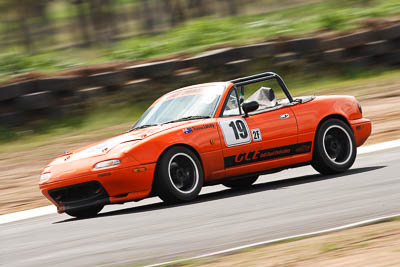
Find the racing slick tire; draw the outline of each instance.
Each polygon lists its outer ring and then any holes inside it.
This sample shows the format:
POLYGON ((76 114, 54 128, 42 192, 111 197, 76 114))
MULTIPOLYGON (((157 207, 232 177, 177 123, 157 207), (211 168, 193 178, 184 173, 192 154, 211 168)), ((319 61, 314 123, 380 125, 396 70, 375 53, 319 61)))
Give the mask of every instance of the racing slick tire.
POLYGON ((204 176, 202 166, 200 161, 194 152, 183 146, 176 146, 167 150, 161 157, 156 168, 155 187, 157 195, 165 202, 170 203, 176 203, 190 201, 197 197, 203 185, 204 176))
POLYGON ((225 186, 229 188, 236 189, 248 188, 249 187, 257 180, 259 176, 257 174, 256 176, 252 176, 234 180, 228 180, 228 181, 221 183, 225 186))
POLYGON ((314 169, 320 173, 326 175, 340 173, 349 169, 353 164, 355 160, 357 152, 357 148, 354 135, 352 130, 344 121, 337 119, 329 119, 321 124, 316 134, 313 152, 313 159, 311 164, 314 169))
POLYGON ((64 212, 73 217, 80 218, 90 218, 95 216, 103 209, 104 205, 96 205, 98 206, 94 206, 80 209, 76 210, 68 211, 66 211, 64 212))

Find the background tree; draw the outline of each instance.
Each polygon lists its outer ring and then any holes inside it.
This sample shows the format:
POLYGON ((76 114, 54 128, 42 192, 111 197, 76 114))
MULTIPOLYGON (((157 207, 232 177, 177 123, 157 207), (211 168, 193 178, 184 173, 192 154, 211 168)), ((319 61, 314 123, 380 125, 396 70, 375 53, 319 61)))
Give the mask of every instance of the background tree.
POLYGON ((71 0, 72 4, 75 5, 76 12, 77 16, 76 18, 80 34, 80 38, 83 42, 82 45, 84 46, 88 46, 91 44, 92 40, 90 27, 90 23, 88 20, 88 15, 87 17, 88 11, 88 5, 86 0, 71 0))
POLYGON ((233 16, 238 14, 238 1, 236 0, 225 0, 227 7, 228 11, 228 15, 233 16))
POLYGON ((18 26, 19 37, 21 40, 24 47, 27 52, 34 52, 34 41, 32 31, 34 27, 34 23, 33 19, 42 16, 47 18, 46 8, 49 1, 47 0, 21 0, 17 1, 9 0, 0 0, 0 6, 1 10, 3 10, 13 18, 18 26))
POLYGON ((210 15, 211 11, 210 4, 210 2, 206 0, 188 0, 189 2, 189 4, 188 5, 190 10, 192 10, 191 14, 192 14, 193 17, 200 17, 210 15))
POLYGON ((144 30, 147 31, 152 32, 154 29, 155 24, 154 19, 153 9, 151 4, 149 0, 141 0, 140 5, 140 15, 142 19, 143 23, 142 22, 144 30))
POLYGON ((183 2, 179 0, 165 0, 163 1, 164 5, 164 9, 167 14, 169 14, 170 20, 169 18, 170 26, 174 27, 181 23, 185 21, 186 16, 185 15, 185 6, 183 2))

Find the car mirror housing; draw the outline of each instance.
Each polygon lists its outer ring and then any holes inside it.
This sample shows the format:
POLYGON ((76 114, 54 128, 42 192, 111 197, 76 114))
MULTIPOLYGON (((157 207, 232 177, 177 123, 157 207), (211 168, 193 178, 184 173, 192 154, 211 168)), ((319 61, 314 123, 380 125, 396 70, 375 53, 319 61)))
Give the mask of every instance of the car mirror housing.
POLYGON ((250 102, 244 103, 242 104, 242 108, 245 114, 244 113, 244 117, 248 117, 248 113, 256 110, 259 108, 259 103, 256 101, 252 101, 250 102))

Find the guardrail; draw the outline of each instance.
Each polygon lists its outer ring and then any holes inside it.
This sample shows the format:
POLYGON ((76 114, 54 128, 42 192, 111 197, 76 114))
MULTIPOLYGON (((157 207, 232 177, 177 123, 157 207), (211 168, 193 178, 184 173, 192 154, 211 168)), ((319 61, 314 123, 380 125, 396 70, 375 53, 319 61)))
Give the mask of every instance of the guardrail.
POLYGON ((400 23, 385 28, 359 32, 331 38, 323 37, 310 37, 281 41, 274 41, 237 47, 223 48, 205 52, 188 58, 180 58, 137 65, 133 64, 116 70, 85 75, 66 77, 56 77, 34 79, 0 86, 0 126, 14 127, 38 117, 45 118, 52 114, 62 115, 69 113, 85 104, 89 100, 100 96, 105 98, 110 92, 119 91, 136 97, 140 100, 152 98, 163 90, 170 84, 183 86, 202 81, 198 78, 203 74, 224 70, 232 78, 252 64, 256 60, 265 60, 266 67, 272 70, 276 67, 283 66, 297 66, 304 63, 321 67, 328 66, 365 67, 382 64, 387 65, 400 65, 400 23))

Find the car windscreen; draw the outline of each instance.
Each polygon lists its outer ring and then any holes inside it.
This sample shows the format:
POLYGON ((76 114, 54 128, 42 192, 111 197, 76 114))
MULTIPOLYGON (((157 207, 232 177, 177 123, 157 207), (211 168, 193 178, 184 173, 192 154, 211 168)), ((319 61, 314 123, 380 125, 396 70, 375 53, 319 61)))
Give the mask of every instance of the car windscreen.
POLYGON ((181 118, 196 117, 212 117, 214 114, 219 103, 225 87, 220 85, 212 85, 204 86, 192 87, 175 91, 163 96, 152 105, 141 117, 133 127, 136 128, 146 125, 157 125, 181 119, 181 118))

